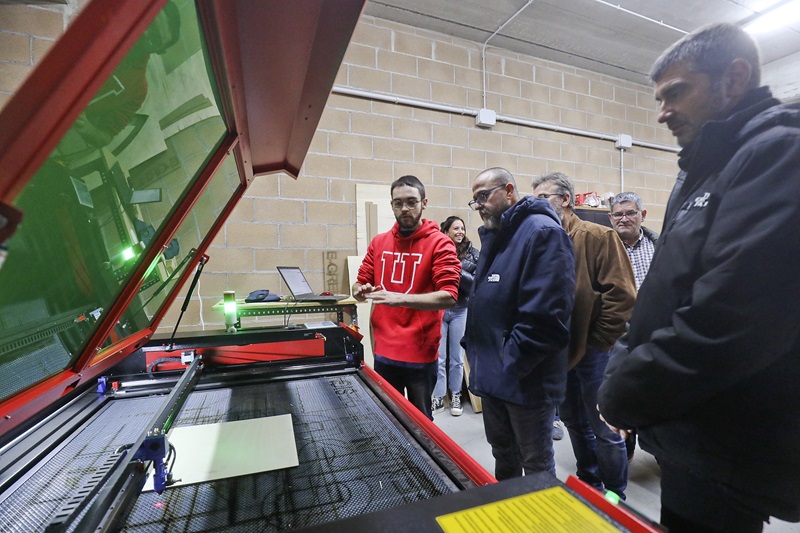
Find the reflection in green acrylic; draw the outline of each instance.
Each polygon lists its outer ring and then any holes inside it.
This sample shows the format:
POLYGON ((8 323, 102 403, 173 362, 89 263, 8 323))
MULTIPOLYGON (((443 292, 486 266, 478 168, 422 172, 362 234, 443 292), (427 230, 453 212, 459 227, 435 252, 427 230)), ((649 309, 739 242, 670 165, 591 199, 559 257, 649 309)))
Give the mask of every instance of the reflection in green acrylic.
MULTIPOLYGON (((23 222, 8 243, 9 255, 0 274, 0 401, 70 366, 79 357, 102 318, 126 286, 149 247, 224 138, 226 131, 194 3, 189 0, 171 0, 100 88, 45 163, 13 203, 24 212, 23 222)), ((200 243, 221 210, 202 199, 214 193, 206 192, 166 249, 151 266, 139 291, 105 345, 147 327, 191 258, 192 249, 200 243)), ((223 208, 239 184, 234 165, 211 180, 223 208)))
MULTIPOLYGON (((162 254, 146 278, 138 296, 125 312, 119 322, 121 328, 125 331, 137 331, 149 326, 151 317, 159 310, 192 259, 196 249, 208 233, 240 184, 240 180, 234 158, 227 157, 221 168, 215 175, 177 232, 176 238, 181 244, 181 256, 176 257, 172 264, 181 258, 175 267, 165 267, 166 260, 162 254)), ((112 339, 108 339, 106 343, 110 343, 112 339)))

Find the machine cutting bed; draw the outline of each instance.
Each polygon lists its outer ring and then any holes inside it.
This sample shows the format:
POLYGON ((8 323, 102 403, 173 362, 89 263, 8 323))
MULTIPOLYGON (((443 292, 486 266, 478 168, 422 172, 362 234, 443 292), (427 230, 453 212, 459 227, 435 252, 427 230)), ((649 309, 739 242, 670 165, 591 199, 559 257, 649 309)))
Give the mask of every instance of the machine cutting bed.
MULTIPOLYGON (((188 397, 173 427, 234 421, 291 413, 299 461, 299 467, 172 488, 159 494, 152 490, 139 495, 120 528, 125 531, 256 531, 283 530, 318 524, 457 491, 464 487, 413 439, 354 368, 338 370, 329 375, 306 377, 291 369, 273 369, 269 377, 253 378, 254 369, 227 372, 222 375, 207 374, 188 397), (240 384, 260 379, 264 382, 240 384)), ((103 396, 93 392, 66 407, 72 420, 86 419, 71 430, 70 435, 3 494, 0 515, 5 531, 31 532, 45 530, 62 503, 86 486, 114 453, 136 441, 162 406, 172 380, 160 379, 128 387, 123 380, 116 395, 103 396)))

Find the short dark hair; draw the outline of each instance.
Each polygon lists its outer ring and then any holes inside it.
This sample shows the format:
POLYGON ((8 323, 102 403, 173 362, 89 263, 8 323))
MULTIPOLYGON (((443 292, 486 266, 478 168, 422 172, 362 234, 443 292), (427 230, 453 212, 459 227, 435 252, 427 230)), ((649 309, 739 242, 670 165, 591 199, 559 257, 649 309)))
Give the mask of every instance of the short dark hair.
POLYGON ((752 69, 749 88, 759 87, 761 68, 758 47, 750 36, 739 26, 727 23, 719 23, 705 26, 688 34, 664 51, 651 68, 650 75, 651 80, 657 83, 669 69, 678 64, 686 63, 691 71, 704 73, 714 78, 720 77, 735 59, 742 58, 750 64, 752 69))
POLYGON ((164 6, 137 41, 135 46, 142 52, 161 55, 166 53, 169 49, 179 41, 181 24, 180 11, 177 5, 171 0, 169 0, 164 6), (161 33, 155 29, 166 29, 169 34, 163 41, 161 33))
POLYGON ((390 192, 390 196, 396 187, 403 186, 407 186, 415 188, 419 191, 421 200, 426 198, 425 192, 425 188, 421 181, 416 177, 412 175, 406 175, 401 177, 394 181, 391 185, 390 192))
POLYGON ((171 1, 168 1, 164 6, 163 10, 168 20, 168 26, 170 33, 170 38, 157 53, 163 53, 177 42, 180 37, 180 25, 181 27, 180 12, 178 6, 171 1))
POLYGON ((534 189, 544 183, 555 183, 558 195, 570 194, 568 207, 571 209, 575 207, 575 198, 574 185, 571 179, 566 175, 560 172, 554 172, 552 173, 533 177, 532 188, 534 189))
POLYGON ((609 203, 609 210, 612 210, 614 205, 624 202, 631 202, 635 204, 637 209, 640 210, 642 209, 642 203, 641 199, 639 195, 633 192, 623 192, 618 194, 611 199, 609 203))

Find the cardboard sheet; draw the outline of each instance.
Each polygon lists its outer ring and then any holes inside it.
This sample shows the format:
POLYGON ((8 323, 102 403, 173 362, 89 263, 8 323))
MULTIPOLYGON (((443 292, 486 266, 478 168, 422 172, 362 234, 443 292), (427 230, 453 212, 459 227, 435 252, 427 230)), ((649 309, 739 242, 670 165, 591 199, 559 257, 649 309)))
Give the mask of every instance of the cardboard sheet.
MULTIPOLYGON (((171 487, 292 467, 299 464, 291 414, 214 424, 174 428, 167 438, 175 448, 177 453, 172 475, 177 481, 171 487)), ((152 469, 142 491, 153 491, 152 469)))

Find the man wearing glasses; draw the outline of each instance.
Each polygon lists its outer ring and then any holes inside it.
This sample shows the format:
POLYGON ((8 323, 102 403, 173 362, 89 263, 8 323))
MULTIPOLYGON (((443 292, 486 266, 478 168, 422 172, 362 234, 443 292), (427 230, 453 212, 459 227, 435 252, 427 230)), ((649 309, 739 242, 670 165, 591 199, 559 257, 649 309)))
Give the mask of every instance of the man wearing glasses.
POLYGON ((480 214, 484 226, 479 229, 481 252, 474 277, 474 287, 468 308, 466 334, 462 342, 471 368, 469 389, 481 398, 485 433, 495 459, 495 477, 500 480, 538 472, 556 473, 551 432, 556 407, 564 398, 570 315, 574 299, 574 260, 571 243, 552 208, 546 201, 528 197, 521 199, 513 177, 506 169, 492 168, 479 173, 472 186, 473 199, 468 205, 480 214))
POLYGON ((634 272, 637 290, 638 290, 648 271, 653 255, 658 234, 642 225, 648 211, 643 209, 641 199, 635 192, 622 192, 611 199, 609 218, 613 228, 621 239, 629 256, 634 272))
POLYGON ((439 230, 438 223, 421 218, 427 203, 424 186, 416 176, 407 175, 395 180, 391 186, 391 204, 396 222, 390 231, 375 236, 369 245, 352 290, 353 296, 360 301, 371 300, 373 304, 371 322, 375 356, 374 369, 432 421, 431 403, 438 370, 438 351, 441 334, 443 310, 451 307, 457 302, 461 267, 453 240, 439 230))
MULTIPOLYGON (((614 229, 622 241, 631 262, 638 291, 649 269, 658 237, 657 233, 642 225, 647 213, 642 204, 641 198, 635 192, 621 192, 611 199, 609 219, 614 229)), ((628 460, 632 460, 635 454, 636 438, 636 431, 631 429, 625 440, 628 460)))
POLYGON ((629 259, 620 240, 611 228, 579 219, 573 212, 575 194, 572 180, 566 175, 558 172, 533 178, 533 196, 548 200, 558 215, 562 224, 572 241, 576 260, 576 284, 575 303, 571 318, 569 361, 565 402, 559 407, 559 413, 568 430, 577 465, 577 477, 599 490, 611 490, 623 498, 627 483, 628 458, 623 437, 609 428, 600 418, 596 406, 596 399, 613 344, 624 332, 634 304, 636 291, 634 277, 629 259))

